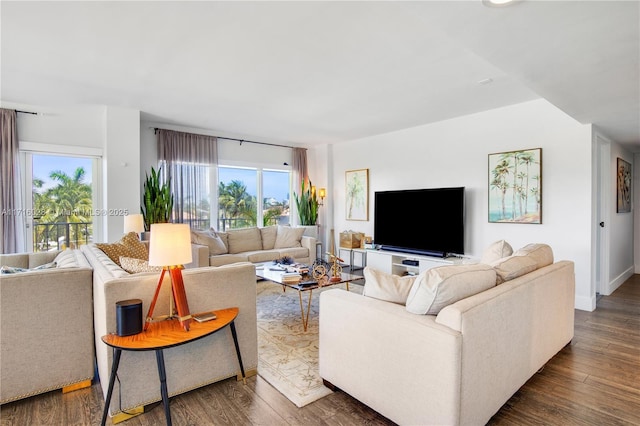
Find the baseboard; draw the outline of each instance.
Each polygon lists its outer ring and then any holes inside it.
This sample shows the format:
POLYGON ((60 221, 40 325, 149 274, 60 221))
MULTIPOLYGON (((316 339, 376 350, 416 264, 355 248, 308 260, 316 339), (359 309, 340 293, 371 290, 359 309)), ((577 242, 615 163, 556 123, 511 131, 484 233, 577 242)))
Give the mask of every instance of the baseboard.
POLYGON ((602 293, 604 295, 610 295, 628 279, 634 275, 634 266, 632 266, 615 278, 604 287, 606 287, 602 293))
POLYGON ((591 312, 595 310, 596 306, 596 300, 595 295, 590 297, 580 296, 575 296, 575 309, 591 312))

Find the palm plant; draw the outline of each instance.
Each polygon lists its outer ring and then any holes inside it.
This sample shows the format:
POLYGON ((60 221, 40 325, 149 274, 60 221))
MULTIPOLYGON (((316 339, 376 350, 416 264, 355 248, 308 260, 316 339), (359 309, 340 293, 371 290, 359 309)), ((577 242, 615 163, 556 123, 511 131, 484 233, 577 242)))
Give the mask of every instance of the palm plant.
POLYGON ((319 206, 316 194, 312 187, 311 181, 309 181, 308 187, 305 187, 305 181, 302 180, 300 195, 294 193, 296 205, 300 221, 300 225, 307 226, 311 226, 316 225, 318 214, 318 206, 319 206))
POLYGON ((163 183, 161 182, 160 167, 157 172, 152 166, 151 171, 151 175, 146 174, 146 179, 144 183, 143 205, 141 207, 141 212, 143 216, 145 227, 145 231, 150 231, 151 224, 156 223, 167 223, 170 221, 173 208, 173 196, 170 190, 170 177, 163 183))

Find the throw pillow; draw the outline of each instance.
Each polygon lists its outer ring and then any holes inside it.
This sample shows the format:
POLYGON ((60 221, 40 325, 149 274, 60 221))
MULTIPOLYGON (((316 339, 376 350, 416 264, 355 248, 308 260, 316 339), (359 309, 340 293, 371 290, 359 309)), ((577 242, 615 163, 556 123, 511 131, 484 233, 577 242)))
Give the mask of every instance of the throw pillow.
POLYGON ((389 302, 405 305, 410 291, 416 278, 415 276, 406 276, 402 277, 397 275, 390 274, 370 267, 365 267, 363 273, 365 278, 365 282, 362 295, 374 298, 389 302))
POLYGON ((538 269, 551 264, 554 262, 553 252, 550 246, 546 244, 535 243, 533 244, 529 244, 518 250, 512 255, 517 256, 526 256, 532 259, 536 262, 538 269))
POLYGON ((150 266, 147 260, 138 259, 129 257, 121 256, 119 259, 122 268, 126 271, 132 274, 142 272, 158 272, 162 271, 162 266, 150 266))
POLYGON ((228 249, 230 254, 233 254, 251 251, 258 251, 262 250, 262 243, 260 230, 256 227, 249 227, 251 228, 237 229, 228 232, 228 249))
POLYGON ((414 282, 407 299, 406 307, 407 311, 417 314, 428 314, 437 315, 441 309, 453 303, 496 286, 496 272, 491 266, 484 264, 476 264, 474 265, 459 265, 445 266, 433 268, 419 274, 414 282))
POLYGON ((506 258, 500 259, 490 264, 496 272, 496 284, 501 284, 505 282, 522 276, 537 269, 537 262, 527 256, 517 256, 513 255, 506 258))
POLYGON ((209 256, 224 254, 228 253, 228 249, 223 241, 217 234, 213 228, 212 228, 207 231, 191 230, 191 242, 196 244, 205 245, 209 247, 209 256))
POLYGON ((277 233, 277 226, 270 226, 266 227, 260 228, 261 233, 263 250, 272 250, 275 244, 277 233))
POLYGON ((76 254, 74 253, 73 249, 67 248, 59 253, 55 258, 54 261, 57 265, 58 268, 65 268, 78 267, 78 263, 76 258, 76 254))
POLYGON ((301 240, 305 230, 304 228, 296 228, 288 226, 284 226, 278 225, 276 235, 276 239, 274 245, 275 250, 276 249, 298 247, 302 247, 301 240))
POLYGON ((513 251, 512 247, 509 243, 504 240, 500 240, 493 243, 488 247, 484 251, 480 263, 489 264, 502 258, 513 255, 513 251))
POLYGON ((130 232, 125 235, 117 242, 111 244, 105 243, 96 243, 96 246, 100 249, 114 262, 120 266, 120 256, 136 258, 144 260, 148 260, 149 255, 147 246, 138 239, 138 234, 134 232, 130 232))

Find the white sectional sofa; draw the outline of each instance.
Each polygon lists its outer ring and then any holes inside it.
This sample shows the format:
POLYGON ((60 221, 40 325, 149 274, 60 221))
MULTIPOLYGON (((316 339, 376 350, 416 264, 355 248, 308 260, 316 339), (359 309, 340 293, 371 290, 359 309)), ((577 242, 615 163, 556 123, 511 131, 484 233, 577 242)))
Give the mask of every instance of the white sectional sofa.
POLYGON ((239 262, 248 262, 255 263, 272 261, 285 256, 292 257, 296 262, 310 264, 315 260, 316 252, 316 239, 309 236, 303 235, 305 229, 301 227, 278 226, 254 227, 230 230, 226 232, 206 231, 192 231, 193 262, 185 267, 218 266, 239 262))
POLYGON ((93 312, 92 295, 92 269, 80 251, 68 249, 62 252, 29 253, 0 255, 0 264, 5 266, 10 274, 0 274, 0 336, 2 341, 0 360, 0 404, 58 389, 67 390, 90 386, 94 375, 93 312), (19 273, 17 268, 29 269, 19 273))
MULTIPOLYGON (((182 271, 190 312, 194 313, 231 307, 239 307, 239 314, 235 321, 240 349, 245 370, 249 376, 257 372, 257 361, 256 273, 254 265, 246 262, 220 267, 204 267, 182 271)), ((143 317, 147 313, 160 277, 160 272, 144 272, 129 274, 93 243, 82 247, 82 251, 93 268, 93 297, 96 358, 103 391, 106 396, 112 363, 112 349, 102 342, 101 336, 116 332, 116 302, 131 299, 141 299, 143 303, 143 317)), ((239 374, 239 366, 230 332, 220 332, 185 345, 164 350, 169 397, 239 374)), ((141 352, 123 351, 118 372, 119 381, 114 388, 109 414, 127 418, 125 412, 140 410, 143 406, 161 400, 156 358, 153 351, 141 352)), ((167 273, 154 310, 154 316, 168 313, 169 292, 171 287, 167 273)))
POLYGON ((372 271, 365 271, 364 296, 337 289, 323 291, 320 299, 319 364, 321 377, 400 425, 484 425, 520 387, 574 337, 574 266, 572 261, 549 261, 549 248, 543 258, 535 255, 534 250, 526 250, 493 262, 490 266, 466 265, 435 268, 417 277, 392 277, 372 271), (409 311, 423 313, 437 306, 439 298, 450 296, 468 283, 491 280, 491 274, 499 285, 489 283, 488 288, 436 309, 437 313, 420 315, 409 311), (448 280, 454 284, 453 289, 446 286, 448 280))

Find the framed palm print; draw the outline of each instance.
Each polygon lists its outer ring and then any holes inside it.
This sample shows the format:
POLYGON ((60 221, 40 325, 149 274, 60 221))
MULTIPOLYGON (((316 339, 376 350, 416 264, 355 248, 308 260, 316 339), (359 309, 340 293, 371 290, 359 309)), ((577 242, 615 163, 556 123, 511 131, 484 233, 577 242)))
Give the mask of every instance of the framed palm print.
POLYGON ((488 219, 490 223, 507 223, 542 224, 542 148, 531 149, 490 154, 488 160, 488 184, 489 188, 488 219))
POLYGON ((345 187, 346 201, 346 220, 368 221, 368 169, 345 171, 345 187))

